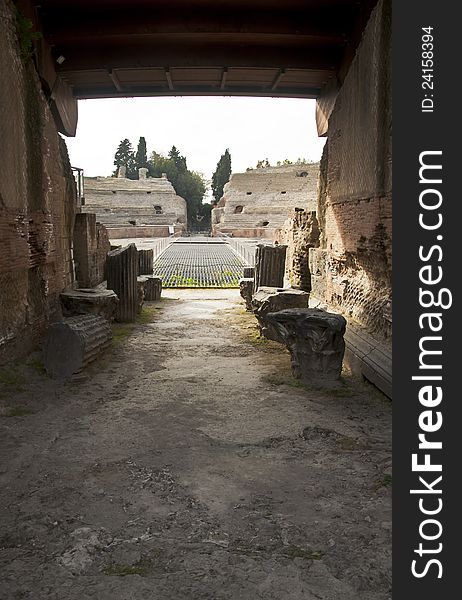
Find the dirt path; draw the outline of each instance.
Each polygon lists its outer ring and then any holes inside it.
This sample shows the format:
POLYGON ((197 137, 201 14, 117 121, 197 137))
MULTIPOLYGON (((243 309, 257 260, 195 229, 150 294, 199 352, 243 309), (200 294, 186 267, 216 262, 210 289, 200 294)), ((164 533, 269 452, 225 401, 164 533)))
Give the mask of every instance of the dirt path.
POLYGON ((131 331, 120 325, 112 353, 67 384, 47 380, 34 357, 24 366, 0 372, 1 438, 0 599, 98 600, 258 600, 385 600, 390 598, 390 405, 377 391, 346 376, 344 388, 332 397, 296 385, 289 372, 289 356, 279 345, 256 340, 253 317, 244 313, 236 290, 180 291, 167 292, 165 300, 149 306, 146 318, 131 331))

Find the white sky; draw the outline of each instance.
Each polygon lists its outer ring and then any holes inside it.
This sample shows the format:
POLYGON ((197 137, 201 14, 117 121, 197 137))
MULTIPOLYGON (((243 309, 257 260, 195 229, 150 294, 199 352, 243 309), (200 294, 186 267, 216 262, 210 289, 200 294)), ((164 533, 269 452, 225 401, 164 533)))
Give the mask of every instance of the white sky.
POLYGON ((231 154, 233 172, 242 172, 248 167, 254 167, 258 160, 267 158, 274 165, 278 160, 303 158, 316 161, 320 158, 325 139, 317 137, 315 122, 315 101, 301 99, 221 97, 159 97, 155 98, 132 98, 87 100, 79 101, 79 117, 76 138, 66 138, 72 166, 83 168, 87 176, 109 176, 114 169, 113 162, 115 152, 120 141, 125 138, 130 139, 135 150, 140 136, 146 137, 148 157, 153 150, 166 154, 174 144, 187 159, 188 168, 198 171, 210 178, 221 155, 228 147, 231 154))

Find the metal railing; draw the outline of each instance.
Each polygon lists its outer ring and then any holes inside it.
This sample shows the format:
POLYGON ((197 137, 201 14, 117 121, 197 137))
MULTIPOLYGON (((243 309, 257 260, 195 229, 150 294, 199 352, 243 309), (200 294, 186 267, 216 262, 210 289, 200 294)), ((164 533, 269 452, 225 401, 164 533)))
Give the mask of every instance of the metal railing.
POLYGON ((158 238, 152 242, 153 256, 153 260, 155 260, 174 242, 175 238, 174 236, 163 238, 158 238))

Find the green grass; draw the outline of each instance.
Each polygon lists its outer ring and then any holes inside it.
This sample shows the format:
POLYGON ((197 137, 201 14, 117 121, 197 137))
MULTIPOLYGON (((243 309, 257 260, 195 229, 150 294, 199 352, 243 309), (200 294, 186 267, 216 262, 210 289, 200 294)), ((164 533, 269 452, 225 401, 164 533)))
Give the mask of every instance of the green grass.
POLYGON ((18 406, 8 409, 4 416, 11 417, 20 417, 29 415, 33 414, 33 411, 24 407, 18 406))
POLYGON ((27 361, 26 365, 31 368, 39 374, 41 375, 46 374, 46 371, 43 362, 43 360, 39 358, 35 358, 27 361))
POLYGON ((23 382, 22 377, 15 367, 5 367, 0 370, 0 384, 12 387, 20 386, 23 382))
POLYGON ((104 574, 110 576, 114 576, 123 577, 133 575, 147 576, 147 566, 140 564, 137 565, 130 566, 128 565, 112 565, 104 570, 104 574))

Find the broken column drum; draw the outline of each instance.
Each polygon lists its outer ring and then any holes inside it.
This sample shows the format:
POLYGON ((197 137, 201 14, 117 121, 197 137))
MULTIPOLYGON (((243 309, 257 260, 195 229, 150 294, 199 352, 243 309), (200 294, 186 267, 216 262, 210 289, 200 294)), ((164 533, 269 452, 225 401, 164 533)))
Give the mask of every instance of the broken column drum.
POLYGON ((64 317, 69 317, 82 314, 93 314, 101 316, 109 321, 113 320, 119 301, 117 295, 111 290, 104 289, 84 288, 77 288, 79 289, 66 291, 60 294, 61 305, 64 317))
POLYGON ((160 300, 161 296, 162 288, 162 279, 159 277, 150 276, 146 278, 144 289, 144 299, 147 301, 153 301, 160 300))
POLYGON ((284 340, 280 337, 278 329, 268 322, 266 318, 267 314, 294 308, 308 308, 309 300, 309 293, 301 290, 276 288, 272 287, 260 287, 251 299, 251 307, 257 319, 260 333, 267 338, 284 344, 284 340))
POLYGON ((335 385, 340 378, 345 347, 344 336, 346 325, 346 321, 343 316, 318 309, 289 309, 267 314, 266 319, 278 332, 291 354, 292 368, 295 377, 302 379, 306 383, 317 385, 335 385))
POLYGON ((107 256, 107 287, 115 292, 119 299, 119 304, 115 316, 115 320, 121 322, 130 322, 135 321, 137 313, 138 299, 137 279, 138 275, 138 254, 135 244, 129 245, 109 252, 107 256))
POLYGON ((138 250, 139 270, 139 275, 148 275, 152 274, 153 270, 153 249, 148 249, 144 250, 138 250))
POLYGON ((287 246, 283 245, 270 246, 272 245, 259 244, 256 249, 255 264, 255 293, 261 286, 276 287, 282 287, 284 281, 285 265, 287 246))
POLYGON ((51 325, 48 330, 44 345, 44 364, 47 374, 55 378, 64 378, 80 371, 97 358, 100 353, 108 347, 112 338, 112 331, 109 322, 101 316, 87 314, 69 318, 51 325))
POLYGON ((247 311, 252 311, 252 298, 253 294, 254 282, 253 278, 245 278, 245 277, 239 280, 240 295, 244 299, 247 311))

